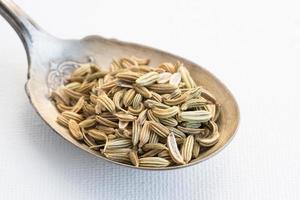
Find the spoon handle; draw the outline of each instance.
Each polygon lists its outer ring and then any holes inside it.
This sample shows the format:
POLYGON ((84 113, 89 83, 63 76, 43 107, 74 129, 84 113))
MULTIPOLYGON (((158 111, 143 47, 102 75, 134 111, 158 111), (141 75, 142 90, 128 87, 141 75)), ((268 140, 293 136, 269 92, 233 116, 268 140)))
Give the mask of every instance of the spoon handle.
POLYGON ((21 39, 27 51, 29 50, 35 39, 38 35, 42 32, 39 26, 23 11, 12 1, 10 0, 0 0, 0 13, 16 31, 21 39))

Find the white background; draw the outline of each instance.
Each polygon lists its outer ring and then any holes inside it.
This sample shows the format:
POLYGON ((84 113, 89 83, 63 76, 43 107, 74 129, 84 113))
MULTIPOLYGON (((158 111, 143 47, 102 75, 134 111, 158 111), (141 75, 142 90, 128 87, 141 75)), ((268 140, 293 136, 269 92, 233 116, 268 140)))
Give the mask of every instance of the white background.
POLYGON ((46 30, 55 35, 64 38, 81 38, 90 34, 96 34, 144 44, 175 53, 198 63, 210 70, 227 85, 236 97, 241 111, 241 123, 236 136, 229 146, 216 156, 197 166, 174 171, 152 172, 136 170, 120 167, 98 159, 72 146, 57 135, 39 118, 30 105, 24 91, 24 84, 26 80, 27 61, 24 49, 18 37, 4 19, 0 17, 0 103, 1 107, 0 124, 0 200, 19 199, 23 200, 48 199, 76 200, 81 199, 124 199, 133 200, 162 199, 166 200, 197 199, 300 199, 300 82, 299 74, 300 60, 300 14, 298 1, 254 0, 250 1, 230 0, 225 1, 175 0, 153 1, 129 0, 125 1, 107 0, 51 0, 46 1, 30 0, 15 0, 21 7, 46 30))

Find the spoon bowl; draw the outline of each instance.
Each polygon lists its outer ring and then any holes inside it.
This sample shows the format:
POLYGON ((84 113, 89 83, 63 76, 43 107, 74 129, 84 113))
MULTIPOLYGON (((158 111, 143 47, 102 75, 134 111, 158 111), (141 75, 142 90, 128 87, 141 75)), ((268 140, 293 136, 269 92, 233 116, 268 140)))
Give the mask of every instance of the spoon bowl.
MULTIPOLYGON (((200 66, 188 60, 172 54, 156 49, 142 45, 124 42, 113 39, 108 39, 98 36, 89 36, 79 40, 64 40, 56 38, 45 32, 16 5, 11 0, 0 0, 0 13, 11 25, 16 31, 20 37, 25 47, 28 60, 28 79, 25 86, 27 94, 33 107, 41 117, 52 129, 66 140, 89 153, 114 163, 125 166, 129 166, 124 164, 109 160, 87 146, 77 141, 71 137, 67 129, 57 124, 56 119, 58 112, 48 97, 51 91, 64 83, 68 75, 81 63, 94 62, 103 68, 108 67, 112 59, 132 55, 139 57, 151 58, 150 66, 154 66, 164 62, 174 62, 179 61, 185 64, 197 84, 203 86, 214 95, 221 106, 220 116, 218 121, 220 136, 219 142, 206 151, 195 161, 187 165, 164 168, 162 169, 171 169, 180 168, 193 165, 213 156, 229 143, 236 131, 239 121, 239 111, 238 106, 233 96, 223 83, 209 72, 200 66)), ((156 169, 154 168, 143 168, 146 169, 156 169)))

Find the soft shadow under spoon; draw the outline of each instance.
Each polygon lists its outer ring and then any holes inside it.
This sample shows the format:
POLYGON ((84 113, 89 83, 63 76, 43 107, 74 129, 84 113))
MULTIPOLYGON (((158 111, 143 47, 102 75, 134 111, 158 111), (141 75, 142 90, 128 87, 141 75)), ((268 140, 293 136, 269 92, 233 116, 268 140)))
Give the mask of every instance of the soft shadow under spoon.
POLYGON ((209 72, 193 62, 166 52, 142 45, 124 42, 108 39, 98 36, 89 36, 79 40, 64 40, 53 37, 44 31, 32 20, 16 5, 11 0, 0 0, 0 14, 6 19, 19 35, 25 47, 28 60, 28 79, 26 85, 26 92, 33 106, 44 121, 60 135, 67 140, 78 147, 88 152, 101 158, 120 165, 129 166, 106 159, 96 152, 90 149, 85 145, 80 143, 73 139, 65 128, 57 124, 56 119, 58 113, 55 107, 49 99, 49 90, 53 89, 62 84, 65 78, 70 72, 76 68, 76 62, 84 63, 89 61, 89 58, 94 58, 94 62, 103 67, 108 66, 112 59, 120 57, 134 55, 140 57, 151 58, 151 64, 156 65, 163 62, 175 62, 179 60, 185 64, 190 71, 197 84, 202 85, 211 92, 222 106, 220 117, 218 122, 219 126, 220 136, 218 143, 202 154, 195 162, 182 166, 169 167, 164 169, 170 169, 179 168, 192 165, 200 162, 214 155, 229 143, 236 131, 239 121, 239 110, 236 101, 228 89, 214 76, 209 72), (73 60, 67 65, 61 67, 60 63, 69 60, 73 60))

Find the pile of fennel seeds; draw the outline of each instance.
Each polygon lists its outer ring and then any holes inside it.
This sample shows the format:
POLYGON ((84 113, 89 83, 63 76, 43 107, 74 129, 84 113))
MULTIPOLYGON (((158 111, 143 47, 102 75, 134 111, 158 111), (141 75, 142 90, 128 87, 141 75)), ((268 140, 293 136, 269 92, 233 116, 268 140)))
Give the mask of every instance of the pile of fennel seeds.
POLYGON ((216 121, 220 112, 220 105, 216 103, 216 99, 206 90, 195 83, 186 67, 181 63, 163 63, 156 67, 149 66, 149 59, 143 59, 132 56, 112 61, 109 70, 104 70, 93 64, 83 64, 72 73, 68 79, 68 83, 52 92, 51 96, 60 114, 57 118, 57 122, 68 129, 73 138, 80 142, 85 144, 105 157, 111 160, 139 167, 161 168, 178 165, 184 165, 198 158, 202 151, 218 143, 219 135, 216 121))

